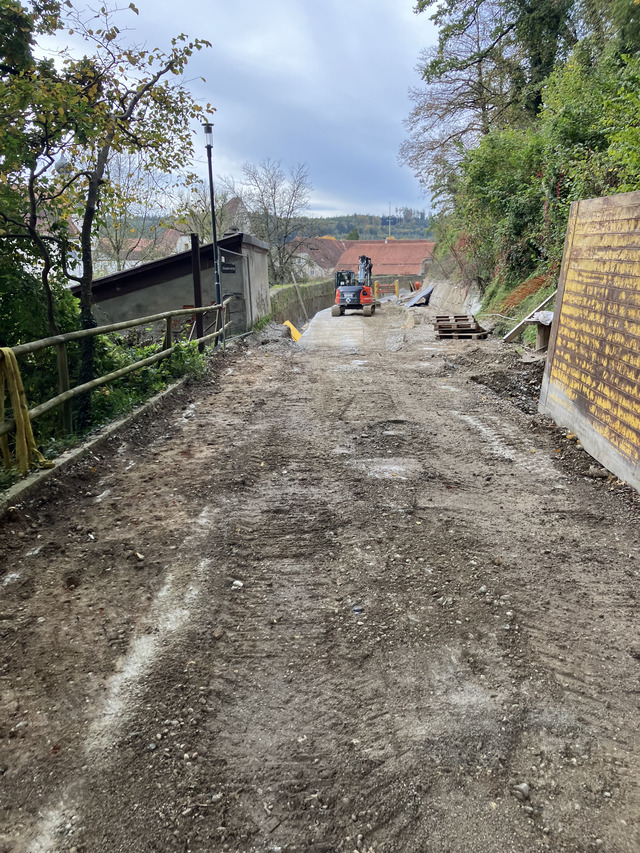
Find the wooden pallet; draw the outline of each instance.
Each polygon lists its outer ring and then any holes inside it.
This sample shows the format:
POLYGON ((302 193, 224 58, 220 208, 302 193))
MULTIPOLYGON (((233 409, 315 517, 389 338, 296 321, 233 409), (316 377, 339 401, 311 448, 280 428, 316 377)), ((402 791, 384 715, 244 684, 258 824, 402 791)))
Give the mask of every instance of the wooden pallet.
POLYGON ((473 315, 436 315, 433 324, 437 339, 485 339, 489 333, 480 326, 473 315))

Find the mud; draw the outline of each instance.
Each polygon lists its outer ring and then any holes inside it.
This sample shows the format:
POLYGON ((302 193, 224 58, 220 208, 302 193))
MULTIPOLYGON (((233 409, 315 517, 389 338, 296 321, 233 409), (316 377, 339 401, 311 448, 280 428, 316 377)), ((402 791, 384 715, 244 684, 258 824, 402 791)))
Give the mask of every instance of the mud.
POLYGON ((353 851, 384 853, 488 851, 639 851, 638 666, 639 506, 636 494, 613 478, 585 476, 595 463, 534 411, 540 368, 519 363, 512 349, 495 342, 436 342, 430 328, 389 305, 372 317, 318 315, 298 347, 273 329, 213 362, 211 373, 11 510, 0 521, 0 850, 6 853, 353 851))

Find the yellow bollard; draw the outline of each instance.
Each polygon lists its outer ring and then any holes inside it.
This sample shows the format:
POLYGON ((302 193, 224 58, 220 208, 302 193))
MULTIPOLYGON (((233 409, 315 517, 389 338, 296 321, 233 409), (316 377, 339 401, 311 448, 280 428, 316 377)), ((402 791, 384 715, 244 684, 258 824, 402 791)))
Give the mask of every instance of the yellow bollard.
POLYGON ((395 280, 394 285, 396 298, 398 299, 399 297, 399 284, 398 280, 395 280))
POLYGON ((374 297, 377 302, 378 300, 378 290, 379 284, 377 280, 375 281, 374 282, 374 297))

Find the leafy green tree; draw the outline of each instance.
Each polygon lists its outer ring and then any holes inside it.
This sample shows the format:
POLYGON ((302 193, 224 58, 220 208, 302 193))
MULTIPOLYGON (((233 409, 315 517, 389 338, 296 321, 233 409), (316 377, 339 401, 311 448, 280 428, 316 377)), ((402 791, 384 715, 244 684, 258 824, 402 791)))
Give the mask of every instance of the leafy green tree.
POLYGON ((26 11, 17 0, 1 0, 0 5, 0 72, 1 77, 8 75, 16 75, 29 68, 32 63, 32 46, 33 42, 31 22, 26 11))
POLYGON ((618 180, 618 191, 623 192, 636 191, 640 190, 640 56, 628 58, 619 76, 617 89, 611 96, 605 99, 604 108, 600 125, 608 130, 608 160, 609 176, 614 169, 618 180))
POLYGON ((636 0, 544 0, 534 5, 524 0, 418 0, 417 12, 430 9, 440 32, 437 48, 422 57, 423 87, 408 126, 411 134, 401 153, 425 186, 436 189, 439 213, 435 224, 438 260, 447 271, 466 282, 476 281, 486 291, 488 300, 496 299, 531 275, 553 276, 559 270, 570 204, 579 199, 640 189, 640 17, 636 0), (498 14, 486 15, 494 2, 498 14))
MULTIPOLYGON (((35 246, 40 259, 42 282, 47 302, 50 327, 55 328, 54 300, 49 280, 51 269, 63 270, 66 277, 80 283, 82 328, 95 326, 92 310, 93 243, 110 157, 116 152, 153 152, 154 169, 164 173, 183 168, 192 156, 190 121, 201 117, 204 111, 192 98, 180 78, 191 55, 209 43, 199 40, 189 42, 183 34, 173 39, 169 51, 134 47, 121 32, 113 11, 103 6, 98 13, 77 11, 70 3, 33 3, 29 6, 12 3, 28 52, 26 67, 19 73, 5 72, 0 80, 0 145, 2 174, 0 184, 0 239, 17 243, 28 240, 35 246), (62 37, 64 32, 81 37, 90 53, 79 59, 63 48, 54 59, 34 59, 33 49, 38 36, 46 32, 62 37), (77 222, 77 234, 68 226, 77 222)), ((93 375, 93 339, 86 339, 82 348, 81 382, 88 381, 93 375)), ((81 413, 82 426, 89 422, 90 414, 86 405, 81 413)), ((10 68, 14 52, 0 59, 10 68)), ((3 40, 10 47, 15 46, 18 35, 3 40)), ((129 10, 138 14, 132 2, 129 10)))
POLYGON ((345 239, 351 241, 356 241, 360 240, 360 236, 359 232, 357 228, 353 228, 346 236, 345 239))
MULTIPOLYGON (((404 124, 409 134, 400 149, 400 161, 410 166, 423 186, 441 196, 447 194, 464 154, 495 126, 503 126, 508 120, 513 99, 511 80, 515 72, 513 67, 511 30, 503 21, 503 13, 498 0, 490 0, 455 3, 450 1, 441 3, 430 18, 441 27, 437 46, 424 50, 420 55, 417 69, 423 82, 421 86, 410 88, 409 95, 414 107, 404 124)), ((420 11, 431 4, 423 3, 418 5, 420 11)))
POLYGON ((611 21, 614 34, 613 51, 616 56, 636 55, 640 48, 640 11, 636 0, 611 0, 611 21))
POLYGON ((414 106, 405 124, 409 135, 400 148, 400 160, 411 167, 423 186, 434 191, 437 197, 445 199, 451 196, 459 167, 466 153, 492 130, 524 125, 533 121, 541 104, 541 94, 544 81, 558 59, 564 56, 576 39, 569 17, 575 0, 539 0, 535 5, 525 0, 419 0, 415 11, 432 10, 431 19, 439 28, 438 45, 421 53, 418 69, 424 84, 409 91, 414 106))

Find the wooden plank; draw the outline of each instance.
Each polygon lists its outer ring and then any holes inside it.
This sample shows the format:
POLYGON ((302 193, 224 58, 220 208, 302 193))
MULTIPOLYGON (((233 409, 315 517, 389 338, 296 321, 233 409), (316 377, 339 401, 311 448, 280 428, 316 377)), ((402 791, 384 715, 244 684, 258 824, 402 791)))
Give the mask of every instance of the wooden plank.
POLYGON ((435 329, 448 329, 455 330, 459 329, 478 330, 483 330, 477 322, 473 323, 461 323, 434 323, 433 325, 435 329))
POLYGON ((435 334, 437 339, 482 339, 487 337, 489 333, 488 331, 474 332, 466 332, 463 331, 459 332, 444 332, 435 334))
POLYGON ((435 325, 444 325, 448 324, 453 325, 463 325, 465 324, 470 325, 477 324, 477 321, 474 317, 471 316, 467 317, 462 317, 458 318, 452 317, 444 317, 440 318, 436 317, 433 321, 435 325))
POLYGON ((469 321, 474 321, 475 319, 473 315, 435 315, 434 322, 446 322, 469 321))
POLYGON ((557 289, 554 293, 549 296, 532 311, 509 332, 502 338, 503 342, 512 342, 527 324, 527 322, 535 313, 543 308, 550 303, 557 293, 557 289))

